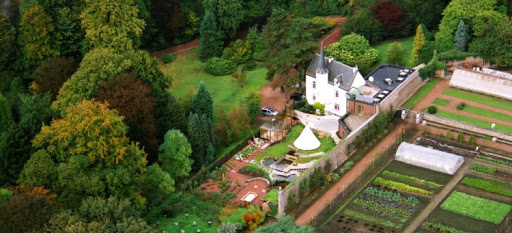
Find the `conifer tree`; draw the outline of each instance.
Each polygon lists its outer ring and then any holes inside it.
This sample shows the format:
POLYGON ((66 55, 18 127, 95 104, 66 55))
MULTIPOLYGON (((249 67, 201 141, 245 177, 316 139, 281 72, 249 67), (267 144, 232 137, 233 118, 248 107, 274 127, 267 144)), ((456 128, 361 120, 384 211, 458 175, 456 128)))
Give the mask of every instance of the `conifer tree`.
POLYGON ((191 104, 191 108, 190 112, 193 113, 200 115, 198 116, 205 115, 206 115, 209 120, 213 122, 213 101, 211 96, 207 90, 205 85, 204 82, 201 82, 198 88, 198 92, 197 93, 193 98, 191 104))
POLYGON ((215 16, 212 12, 208 11, 205 14, 201 23, 200 32, 200 58, 203 62, 210 58, 214 57, 218 57, 222 54, 224 42, 223 40, 224 34, 220 29, 218 25, 217 20, 215 16))
POLYGON ((468 35, 467 28, 463 20, 460 20, 455 34, 455 49, 459 51, 465 51, 467 46, 468 40, 468 35))
POLYGON ((420 25, 419 24, 416 30, 416 34, 414 38, 413 45, 413 47, 411 59, 412 59, 411 63, 414 65, 418 64, 420 61, 420 52, 423 47, 424 47, 426 42, 425 37, 423 33, 422 26, 420 25))

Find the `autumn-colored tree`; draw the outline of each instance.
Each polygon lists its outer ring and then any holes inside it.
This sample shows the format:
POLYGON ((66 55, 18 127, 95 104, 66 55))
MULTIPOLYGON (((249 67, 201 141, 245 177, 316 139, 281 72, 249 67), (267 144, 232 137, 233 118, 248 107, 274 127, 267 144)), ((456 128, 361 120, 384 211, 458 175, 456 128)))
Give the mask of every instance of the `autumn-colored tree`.
POLYGON ((20 23, 18 40, 23 52, 25 59, 24 63, 27 68, 40 65, 44 61, 57 57, 60 52, 56 49, 56 45, 53 34, 54 32, 53 20, 45 11, 42 6, 36 5, 25 12, 22 16, 20 23))
POLYGON ((50 92, 52 100, 55 100, 61 87, 76 71, 77 67, 66 58, 57 58, 44 63, 35 71, 34 76, 35 90, 39 93, 43 93, 50 92))
POLYGON ((251 231, 256 229, 260 223, 262 223, 265 219, 265 214, 259 210, 260 209, 251 205, 248 209, 246 213, 242 216, 242 222, 244 227, 246 227, 251 231))
POLYGON ((383 0, 385 1, 380 1, 375 3, 370 6, 370 11, 375 18, 380 21, 382 25, 383 25, 387 32, 392 32, 397 30, 405 26, 406 22, 404 21, 406 16, 400 4, 396 2, 394 2, 387 0, 383 0))
POLYGON ((423 31, 421 25, 418 25, 414 39, 413 43, 413 47, 411 59, 411 63, 415 65, 419 63, 420 61, 420 51, 424 46, 426 42, 426 39, 423 33, 423 31))
POLYGON ((110 108, 117 110, 121 116, 124 116, 124 121, 128 127, 128 135, 130 139, 141 143, 149 154, 148 162, 152 162, 156 161, 159 141, 156 137, 156 127, 153 112, 155 104, 155 99, 152 95, 152 89, 146 84, 137 78, 137 74, 133 73, 125 73, 108 81, 100 88, 97 94, 99 100, 103 101, 108 103, 110 108))
POLYGON ((140 40, 145 24, 145 22, 137 17, 139 11, 133 0, 104 0, 100 1, 94 0, 85 0, 85 8, 81 15, 82 21, 82 27, 85 31, 89 44, 91 48, 111 48, 118 51, 124 51, 138 48, 140 44, 140 40))
POLYGON ((33 195, 25 192, 13 196, 7 203, 0 204, 0 226, 0 232, 4 233, 13 232, 36 232, 40 231, 51 217, 53 215, 54 209, 53 205, 49 202, 46 196, 42 195, 33 195))
POLYGON ((217 112, 219 119, 218 123, 215 130, 216 134, 221 141, 220 143, 223 145, 228 145, 237 140, 243 135, 246 135, 250 129, 249 125, 250 121, 248 114, 247 108, 244 104, 243 106, 234 107, 229 115, 222 109, 219 109, 217 112))

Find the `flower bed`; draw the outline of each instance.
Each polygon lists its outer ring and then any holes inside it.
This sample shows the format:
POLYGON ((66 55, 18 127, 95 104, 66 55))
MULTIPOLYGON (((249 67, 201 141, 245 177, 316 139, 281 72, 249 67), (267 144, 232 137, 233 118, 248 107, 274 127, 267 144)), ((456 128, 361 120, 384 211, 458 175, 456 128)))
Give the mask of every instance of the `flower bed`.
POLYGON ((455 191, 441 204, 441 209, 477 219, 487 221, 496 224, 500 224, 512 209, 512 206, 507 204, 479 197, 456 191, 455 191))
POLYGON ((407 191, 422 194, 429 195, 433 194, 433 191, 430 191, 419 188, 402 183, 391 180, 384 179, 380 177, 377 177, 374 181, 375 184, 377 184, 404 191, 407 191))

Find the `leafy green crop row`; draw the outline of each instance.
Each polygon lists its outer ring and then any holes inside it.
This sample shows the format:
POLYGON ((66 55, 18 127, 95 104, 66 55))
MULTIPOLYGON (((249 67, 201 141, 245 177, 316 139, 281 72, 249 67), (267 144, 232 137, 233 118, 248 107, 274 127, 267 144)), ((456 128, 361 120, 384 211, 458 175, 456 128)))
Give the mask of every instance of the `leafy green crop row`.
POLYGON ((373 187, 368 187, 364 190, 364 194, 366 194, 379 197, 383 199, 384 199, 397 202, 404 202, 409 205, 412 206, 416 206, 422 203, 415 197, 411 196, 408 198, 403 197, 400 193, 389 191, 383 190, 373 187))
POLYGON ((482 165, 476 164, 472 164, 471 166, 471 170, 472 170, 487 174, 491 174, 491 175, 495 174, 496 170, 496 168, 490 168, 482 165))
POLYGON ((441 209, 477 219, 490 222, 496 224, 500 224, 512 209, 512 206, 507 204, 483 198, 456 191, 455 191, 441 204, 441 209))
POLYGON ((477 156, 477 158, 485 161, 491 162, 493 163, 507 166, 512 167, 512 162, 507 161, 498 159, 491 158, 483 156, 477 156))
POLYGON ((419 178, 406 175, 386 170, 382 172, 384 175, 398 178, 406 180, 413 182, 420 183, 426 185, 431 188, 438 188, 443 186, 434 182, 429 181, 420 179, 419 178))
POLYGON ((378 184, 386 186, 390 188, 395 188, 399 190, 407 191, 416 193, 429 195, 433 194, 433 191, 430 191, 419 188, 412 186, 399 182, 394 181, 381 178, 382 177, 377 177, 374 181, 375 184, 378 184))
POLYGON ((498 181, 490 180, 485 180, 477 178, 475 178, 465 177, 462 181, 461 183, 468 186, 487 191, 487 192, 494 193, 510 197, 512 197, 512 191, 508 190, 511 188, 510 184, 498 181))
POLYGON ((422 225, 427 228, 429 228, 435 230, 436 232, 453 233, 469 233, 455 228, 444 225, 440 223, 424 222, 422 225))
POLYGON ((375 214, 383 217, 395 219, 400 221, 401 222, 405 222, 410 217, 411 213, 410 211, 405 210, 398 208, 397 208, 390 206, 377 203, 371 200, 364 200, 359 198, 355 200, 354 199, 354 204, 361 208, 365 209, 375 214))
POLYGON ((399 229, 402 228, 402 224, 396 224, 389 220, 382 219, 380 218, 367 215, 354 210, 346 209, 343 213, 348 216, 360 219, 365 221, 374 223, 388 227, 399 229))

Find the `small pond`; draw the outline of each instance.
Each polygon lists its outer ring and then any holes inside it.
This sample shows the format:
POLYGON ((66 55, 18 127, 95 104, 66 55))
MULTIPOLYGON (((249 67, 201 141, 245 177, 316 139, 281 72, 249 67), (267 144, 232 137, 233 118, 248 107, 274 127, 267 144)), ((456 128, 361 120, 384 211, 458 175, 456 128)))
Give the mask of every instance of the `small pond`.
POLYGON ((294 174, 293 174, 289 176, 288 177, 279 175, 277 176, 278 180, 281 180, 290 182, 296 179, 298 176, 294 174))
POLYGON ((275 163, 275 162, 274 158, 270 157, 266 157, 268 158, 264 158, 262 162, 262 163, 264 166, 268 167, 272 164, 275 163))

